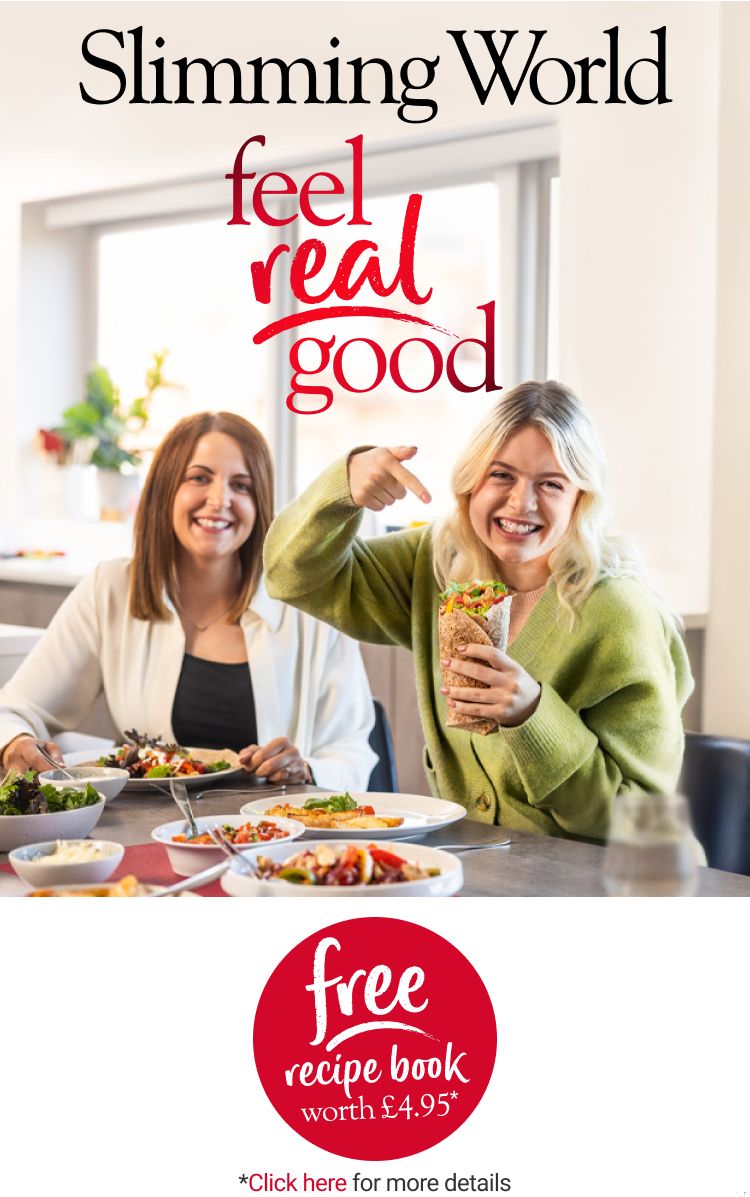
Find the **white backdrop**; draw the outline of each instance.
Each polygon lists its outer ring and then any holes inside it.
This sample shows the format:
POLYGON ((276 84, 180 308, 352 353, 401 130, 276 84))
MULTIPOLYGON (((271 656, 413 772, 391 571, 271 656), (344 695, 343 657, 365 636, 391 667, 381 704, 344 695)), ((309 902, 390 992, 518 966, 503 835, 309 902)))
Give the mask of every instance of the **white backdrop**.
MULTIPOLYGON (((300 902, 38 903, 6 898, 0 909, 4 973, 2 1187, 9 1197, 126 1197, 172 1193, 187 1197, 248 1194, 237 1177, 255 1171, 326 1176, 430 1176, 499 1174, 512 1180, 511 1194, 527 1197, 742 1197, 750 1188, 747 1130, 748 1023, 747 904, 741 900, 476 900, 300 902), (421 1155, 387 1164, 359 1164, 312 1147, 290 1130, 268 1103, 255 1075, 251 1043, 255 1005, 269 974, 290 948, 317 929, 342 919, 375 914, 417 920, 452 941, 478 969, 493 998, 498 1026, 498 1055, 494 1077, 478 1109, 450 1139, 421 1155)), ((457 995, 456 1019, 470 1018, 457 995)))

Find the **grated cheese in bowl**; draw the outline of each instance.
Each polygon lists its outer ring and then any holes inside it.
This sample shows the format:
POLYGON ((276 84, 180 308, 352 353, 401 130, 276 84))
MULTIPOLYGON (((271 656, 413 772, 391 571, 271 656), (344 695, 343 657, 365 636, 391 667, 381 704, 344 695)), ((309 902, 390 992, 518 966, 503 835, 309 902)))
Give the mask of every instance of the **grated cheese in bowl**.
POLYGON ((49 853, 39 853, 31 859, 38 861, 42 860, 55 864, 70 864, 85 863, 103 858, 113 854, 115 846, 97 841, 85 840, 74 841, 58 840, 53 851, 49 853))

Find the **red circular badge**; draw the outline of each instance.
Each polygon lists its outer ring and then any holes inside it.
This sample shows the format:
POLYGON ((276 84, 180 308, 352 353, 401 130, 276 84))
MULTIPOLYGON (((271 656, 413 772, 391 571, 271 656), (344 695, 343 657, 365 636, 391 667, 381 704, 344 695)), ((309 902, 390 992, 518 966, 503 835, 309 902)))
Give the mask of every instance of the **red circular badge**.
POLYGON ((254 1054, 259 1077, 267 1096, 281 1117, 306 1140, 335 1154, 361 1160, 395 1159, 421 1152, 446 1138, 463 1123, 481 1099, 493 1071, 497 1037, 492 1001, 477 971, 454 945, 420 925, 392 918, 359 918, 339 922, 313 934, 290 951, 273 972, 260 997, 254 1024, 254 1054))

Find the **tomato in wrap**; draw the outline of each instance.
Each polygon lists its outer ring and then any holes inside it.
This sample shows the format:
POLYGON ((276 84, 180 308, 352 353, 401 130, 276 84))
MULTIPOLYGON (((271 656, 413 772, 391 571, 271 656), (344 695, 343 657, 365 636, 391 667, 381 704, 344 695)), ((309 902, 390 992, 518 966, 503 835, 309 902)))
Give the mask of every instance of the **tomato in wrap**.
MULTIPOLYGON (((478 580, 464 585, 451 581, 441 594, 438 620, 440 659, 456 659, 458 646, 473 643, 491 645, 505 652, 508 641, 511 595, 503 583, 496 581, 478 580)), ((498 731, 498 725, 495 720, 480 718, 458 712, 455 708, 447 706, 446 727, 457 728, 484 735, 498 731)), ((487 688, 485 683, 465 677, 442 667, 444 687, 487 688)))

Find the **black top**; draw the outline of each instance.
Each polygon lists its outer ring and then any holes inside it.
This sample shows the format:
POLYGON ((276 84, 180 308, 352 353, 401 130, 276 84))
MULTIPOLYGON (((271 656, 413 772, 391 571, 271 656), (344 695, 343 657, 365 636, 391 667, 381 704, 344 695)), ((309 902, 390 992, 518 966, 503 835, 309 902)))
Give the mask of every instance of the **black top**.
POLYGON ((210 661, 185 653, 172 709, 172 726, 176 740, 180 745, 216 749, 228 748, 238 751, 251 744, 257 743, 257 729, 254 699, 250 670, 247 663, 229 664, 210 661))

